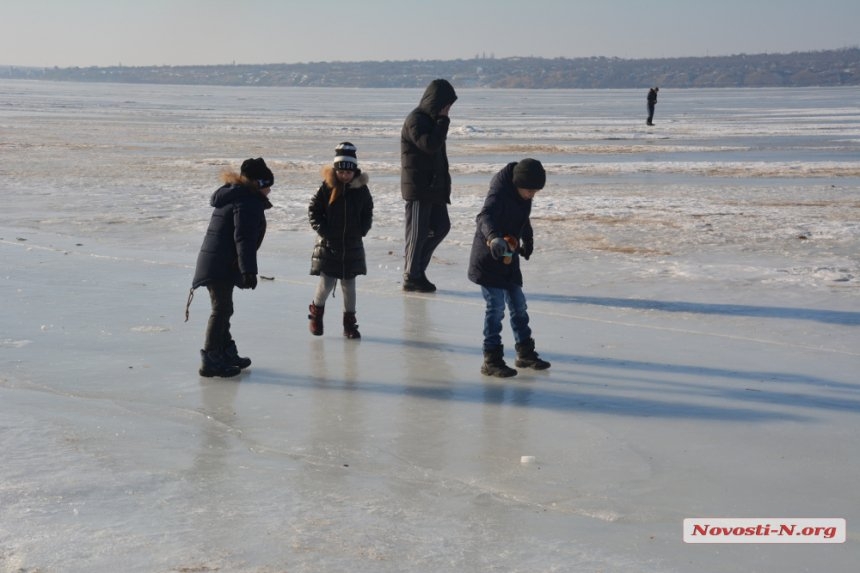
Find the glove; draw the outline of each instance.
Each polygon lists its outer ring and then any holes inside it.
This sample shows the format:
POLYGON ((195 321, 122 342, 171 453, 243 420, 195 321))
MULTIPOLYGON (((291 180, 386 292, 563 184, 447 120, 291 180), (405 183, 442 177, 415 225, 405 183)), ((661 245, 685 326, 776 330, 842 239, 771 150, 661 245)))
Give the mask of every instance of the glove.
POLYGON ((490 249, 491 255, 494 259, 499 259, 504 256, 505 253, 508 252, 508 244, 504 239, 500 237, 496 237, 490 241, 488 245, 490 249))
POLYGON ((534 248, 534 244, 533 239, 523 239, 522 244, 518 251, 521 256, 525 259, 528 260, 532 253, 534 248))
POLYGON ((245 289, 255 289, 257 285, 257 278, 256 274, 248 273, 243 273, 241 280, 240 288, 245 289))

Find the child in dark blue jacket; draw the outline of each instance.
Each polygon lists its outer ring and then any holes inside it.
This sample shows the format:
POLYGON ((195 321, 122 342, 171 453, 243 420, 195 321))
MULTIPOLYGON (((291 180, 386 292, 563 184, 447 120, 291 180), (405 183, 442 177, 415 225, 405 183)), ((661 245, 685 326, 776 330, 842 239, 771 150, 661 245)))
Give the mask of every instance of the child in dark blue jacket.
POLYGON ((262 158, 251 158, 243 162, 239 173, 229 171, 222 174, 223 185, 213 193, 209 203, 214 209, 199 253, 186 308, 186 320, 195 288, 205 286, 209 291, 212 308, 205 335, 204 348, 200 350, 201 360, 199 375, 207 377, 232 377, 251 364, 250 358, 240 356, 230 331, 230 320, 233 313, 233 288, 254 289, 257 285, 257 252, 266 233, 265 211, 273 206, 268 198, 275 177, 262 158))
POLYGON ((501 337, 502 323, 506 304, 510 314, 510 321, 514 336, 517 358, 515 363, 518 368, 549 369, 550 363, 539 358, 530 328, 519 258, 529 259, 533 250, 533 230, 529 219, 533 197, 545 186, 546 174, 540 161, 528 158, 507 165, 492 178, 490 188, 482 209, 476 218, 476 230, 471 251, 468 278, 480 286, 486 303, 484 330, 482 375, 508 377, 518 374, 516 370, 505 365, 501 337))

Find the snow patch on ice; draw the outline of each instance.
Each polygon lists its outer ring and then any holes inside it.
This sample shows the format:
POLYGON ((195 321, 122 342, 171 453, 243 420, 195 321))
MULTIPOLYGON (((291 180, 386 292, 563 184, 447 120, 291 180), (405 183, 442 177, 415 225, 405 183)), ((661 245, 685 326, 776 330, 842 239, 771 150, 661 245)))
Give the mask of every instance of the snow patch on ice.
POLYGON ((141 326, 136 326, 131 328, 132 332, 150 333, 154 333, 169 332, 171 329, 168 327, 163 326, 147 325, 141 326))
POLYGON ((0 348, 21 348, 26 346, 32 343, 32 340, 16 340, 7 338, 0 340, 0 348))

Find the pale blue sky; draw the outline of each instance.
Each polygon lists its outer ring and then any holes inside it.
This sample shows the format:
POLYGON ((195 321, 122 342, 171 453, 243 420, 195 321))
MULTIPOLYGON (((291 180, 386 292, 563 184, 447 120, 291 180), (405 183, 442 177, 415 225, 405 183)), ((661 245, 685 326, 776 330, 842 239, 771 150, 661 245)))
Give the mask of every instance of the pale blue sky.
POLYGON ((476 56, 606 57, 639 58, 786 52, 854 47, 860 44, 860 0, 517 0, 305 0, 3 0, 0 16, 0 64, 31 66, 128 66, 245 63, 283 63, 330 61, 467 59, 476 56))

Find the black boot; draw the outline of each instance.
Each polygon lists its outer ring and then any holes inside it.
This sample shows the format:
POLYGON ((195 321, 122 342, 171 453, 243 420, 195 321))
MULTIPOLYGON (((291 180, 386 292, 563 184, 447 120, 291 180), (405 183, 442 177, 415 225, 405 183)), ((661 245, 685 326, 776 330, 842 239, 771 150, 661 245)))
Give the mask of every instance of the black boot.
POLYGON ((484 350, 484 362, 481 367, 481 373, 487 376, 491 376, 505 378, 515 376, 517 371, 507 366, 503 358, 503 345, 491 350, 484 350))
POLYGON ((428 292, 435 292, 437 289, 436 285, 429 281, 425 273, 422 273, 421 278, 421 283, 424 285, 428 292))
POLYGON ((411 292, 431 293, 436 291, 436 286, 427 279, 425 275, 422 274, 419 278, 412 278, 405 274, 403 278, 402 288, 404 291, 411 292))
POLYGON ((532 368, 536 370, 541 370, 548 369, 552 364, 540 358, 535 350, 535 342, 532 338, 516 345, 517 358, 515 362, 515 366, 522 368, 532 368))
POLYGON ((317 306, 312 302, 309 307, 309 312, 308 319, 310 320, 309 327, 310 332, 315 336, 321 336, 323 333, 323 324, 324 306, 317 306))
POLYGON ((356 320, 356 312, 344 312, 343 317, 344 336, 350 339, 360 339, 361 337, 356 320))
POLYGON ((223 352, 219 351, 209 351, 201 350, 201 365, 199 369, 199 375, 206 377, 232 377, 238 375, 241 371, 239 367, 227 363, 223 352))
POLYGON ((224 354, 225 360, 228 364, 239 367, 240 369, 244 369, 251 365, 252 362, 250 358, 239 356, 235 341, 231 340, 224 348, 224 354))

